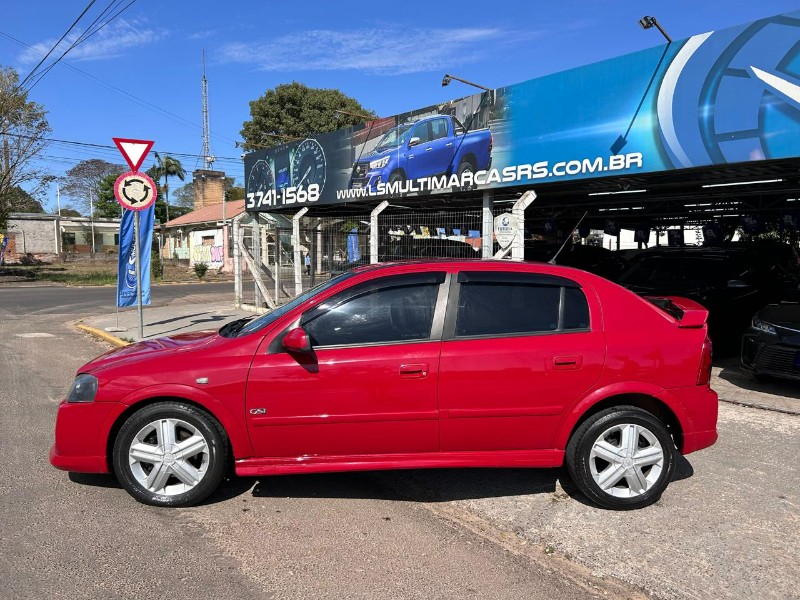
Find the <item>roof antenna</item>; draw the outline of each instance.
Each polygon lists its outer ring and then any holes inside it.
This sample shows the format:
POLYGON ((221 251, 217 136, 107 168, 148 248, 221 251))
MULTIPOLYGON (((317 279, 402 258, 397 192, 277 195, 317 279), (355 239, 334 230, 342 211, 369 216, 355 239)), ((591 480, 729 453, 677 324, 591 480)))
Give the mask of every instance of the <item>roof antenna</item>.
POLYGON ((580 226, 582 222, 588 214, 588 211, 585 211, 583 215, 570 233, 554 256, 548 261, 548 264, 556 264, 556 260, 558 256, 564 248, 569 240, 571 239, 575 232, 580 226))

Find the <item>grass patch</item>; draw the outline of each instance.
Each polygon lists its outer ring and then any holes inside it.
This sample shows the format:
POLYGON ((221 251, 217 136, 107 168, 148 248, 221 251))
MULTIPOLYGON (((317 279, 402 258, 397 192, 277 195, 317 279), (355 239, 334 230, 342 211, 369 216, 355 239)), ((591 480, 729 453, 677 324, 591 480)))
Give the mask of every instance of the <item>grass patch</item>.
POLYGON ((100 272, 91 272, 79 274, 78 273, 60 272, 41 271, 34 275, 34 279, 38 281, 48 281, 74 285, 90 285, 92 286, 116 284, 118 275, 100 272))

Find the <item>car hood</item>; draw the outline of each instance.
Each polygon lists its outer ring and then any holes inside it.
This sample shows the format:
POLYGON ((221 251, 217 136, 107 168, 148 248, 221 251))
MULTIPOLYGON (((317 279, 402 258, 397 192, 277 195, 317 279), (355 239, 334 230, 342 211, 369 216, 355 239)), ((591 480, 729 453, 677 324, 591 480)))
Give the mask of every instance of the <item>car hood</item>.
POLYGON ((758 318, 766 322, 791 329, 800 330, 800 304, 796 303, 783 303, 779 304, 773 304, 767 306, 757 313, 758 318))
POLYGON ((397 147, 378 152, 379 151, 375 151, 370 154, 361 157, 357 162, 360 163, 368 163, 375 160, 389 156, 398 152, 398 147, 397 147))
POLYGON ((216 331, 199 331, 138 342, 112 350, 92 360, 78 370, 82 373, 95 373, 113 367, 134 362, 145 359, 149 360, 178 352, 185 352, 208 347, 224 340, 216 331))

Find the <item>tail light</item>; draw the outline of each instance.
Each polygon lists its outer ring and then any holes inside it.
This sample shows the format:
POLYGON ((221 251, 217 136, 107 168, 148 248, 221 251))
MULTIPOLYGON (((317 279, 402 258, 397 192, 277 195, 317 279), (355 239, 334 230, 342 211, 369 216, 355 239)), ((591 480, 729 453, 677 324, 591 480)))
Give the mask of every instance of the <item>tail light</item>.
POLYGON ((712 343, 709 337, 706 337, 703 343, 701 360, 697 378, 696 385, 708 385, 710 381, 712 366, 712 343))

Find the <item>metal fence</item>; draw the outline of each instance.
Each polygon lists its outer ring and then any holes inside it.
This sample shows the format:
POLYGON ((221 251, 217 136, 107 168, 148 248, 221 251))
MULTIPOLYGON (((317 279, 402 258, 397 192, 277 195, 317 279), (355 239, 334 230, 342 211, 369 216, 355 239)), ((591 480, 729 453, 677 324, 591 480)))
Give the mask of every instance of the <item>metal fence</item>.
POLYGON ((340 216, 316 216, 309 211, 295 216, 260 213, 244 213, 234 220, 234 256, 238 304, 266 310, 280 305, 324 280, 357 266, 378 262, 415 259, 452 258, 489 258, 500 249, 492 236, 494 216, 511 211, 511 205, 507 203, 467 208, 428 210, 381 204, 370 212, 340 216))

